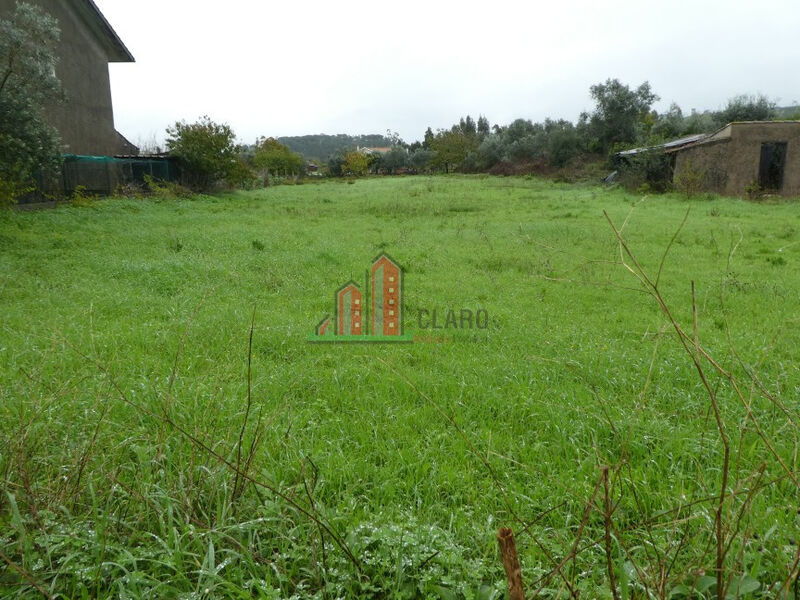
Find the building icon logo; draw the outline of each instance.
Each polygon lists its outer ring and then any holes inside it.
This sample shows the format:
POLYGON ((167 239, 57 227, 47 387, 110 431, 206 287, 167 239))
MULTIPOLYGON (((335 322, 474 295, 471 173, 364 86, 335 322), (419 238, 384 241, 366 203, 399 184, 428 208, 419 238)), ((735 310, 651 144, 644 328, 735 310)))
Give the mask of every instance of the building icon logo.
POLYGON ((309 336, 307 341, 316 342, 341 343, 345 342, 360 343, 409 343, 413 341, 413 336, 404 333, 403 318, 403 268, 387 254, 381 253, 373 262, 371 268, 366 272, 363 291, 356 282, 351 280, 338 289, 335 294, 335 317, 326 316, 317 326, 315 334, 309 336))

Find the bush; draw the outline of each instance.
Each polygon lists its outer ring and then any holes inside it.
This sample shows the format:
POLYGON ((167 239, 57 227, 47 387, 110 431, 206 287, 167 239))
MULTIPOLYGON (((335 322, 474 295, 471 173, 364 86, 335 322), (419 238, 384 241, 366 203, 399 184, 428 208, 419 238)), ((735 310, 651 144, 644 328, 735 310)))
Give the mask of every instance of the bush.
POLYGON ((226 182, 231 188, 246 189, 253 189, 259 181, 258 177, 249 166, 245 159, 238 156, 226 178, 226 182))
POLYGON ((367 174, 371 161, 371 157, 359 151, 353 151, 346 154, 342 165, 342 170, 343 174, 348 174, 356 176, 362 176, 367 174))
POLYGON ((79 184, 69 195, 69 201, 75 206, 83 207, 92 205, 97 197, 93 194, 87 192, 85 186, 79 184))
POLYGON ((762 189, 757 180, 752 180, 745 188, 745 192, 748 199, 753 200, 759 200, 763 198, 764 194, 762 189))
POLYGON ((144 175, 145 185, 145 192, 156 198, 189 198, 193 193, 187 188, 176 182, 165 181, 156 179, 149 175, 144 175))
POLYGON ((343 174, 344 158, 340 152, 331 156, 328 160, 327 167, 328 175, 334 177, 341 177, 343 174))
POLYGON ((422 172, 426 170, 434 154, 432 151, 421 148, 411 154, 408 159, 409 164, 411 168, 418 172, 422 172))
POLYGON ((257 141, 255 154, 252 159, 252 165, 263 173, 265 182, 269 183, 270 178, 305 175, 305 162, 302 156, 296 153, 273 138, 261 138, 257 141))
POLYGON ((390 174, 394 174, 400 170, 407 168, 410 163, 409 155, 406 149, 398 145, 394 145, 390 151, 378 157, 374 165, 374 169, 390 174))
POLYGON ((34 190, 34 188, 24 178, 9 177, 0 173, 0 208, 6 208, 16 203, 20 197, 34 190))
POLYGON ((566 121, 561 121, 556 123, 552 123, 546 132, 546 155, 550 164, 555 167, 564 167, 581 152, 581 144, 580 139, 576 130, 572 124, 566 121))
POLYGON ((205 191, 210 189, 221 181, 226 181, 235 176, 238 166, 238 158, 235 143, 235 136, 231 128, 226 124, 217 124, 207 116, 203 116, 197 123, 188 124, 182 120, 167 129, 167 147, 171 154, 178 158, 183 174, 184 183, 194 190, 205 191))
POLYGON ((618 158, 618 169, 620 173, 620 181, 627 189, 638 191, 644 189, 645 184, 648 192, 664 193, 670 189, 672 171, 670 157, 660 148, 655 148, 618 158))
POLYGON ((689 162, 684 169, 675 176, 674 183, 677 190, 686 195, 687 198, 694 196, 704 189, 707 174, 707 170, 702 168, 697 168, 689 162))

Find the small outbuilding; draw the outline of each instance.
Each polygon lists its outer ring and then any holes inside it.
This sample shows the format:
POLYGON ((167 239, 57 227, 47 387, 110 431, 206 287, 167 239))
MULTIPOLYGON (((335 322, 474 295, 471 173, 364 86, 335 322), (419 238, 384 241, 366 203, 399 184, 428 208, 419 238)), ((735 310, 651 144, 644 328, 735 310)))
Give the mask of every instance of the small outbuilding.
POLYGON ((665 146, 664 151, 673 156, 673 182, 696 180, 704 190, 732 196, 741 196, 754 191, 758 191, 786 196, 800 196, 800 121, 755 121, 731 123, 715 132, 673 147, 665 146))

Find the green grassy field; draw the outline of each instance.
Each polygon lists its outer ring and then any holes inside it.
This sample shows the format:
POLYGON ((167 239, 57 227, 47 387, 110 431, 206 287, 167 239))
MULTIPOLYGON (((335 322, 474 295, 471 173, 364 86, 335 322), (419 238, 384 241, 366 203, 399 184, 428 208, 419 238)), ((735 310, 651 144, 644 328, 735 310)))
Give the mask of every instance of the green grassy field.
POLYGON ((529 597, 715 598, 720 581, 730 597, 795 597, 800 531, 798 468, 800 204, 668 196, 639 197, 611 189, 551 183, 531 178, 409 177, 321 183, 191 199, 115 199, 45 211, 0 213, 0 474, 0 597, 294 597, 503 598, 506 584, 495 537, 500 526, 513 527, 529 597), (418 337, 414 344, 309 344, 307 339, 323 316, 333 311, 334 291, 350 278, 360 282, 372 259, 384 250, 405 267, 405 330, 418 337), (685 349, 656 300, 621 262, 620 246, 604 210, 650 278, 689 340, 685 349), (420 311, 486 310, 487 329, 421 329, 420 311), (703 357, 700 348, 714 358, 740 389, 703 357), (692 281, 695 287, 697 347, 694 343, 692 281), (709 389, 693 364, 697 355, 709 389), (728 467, 720 426, 728 439, 728 467))

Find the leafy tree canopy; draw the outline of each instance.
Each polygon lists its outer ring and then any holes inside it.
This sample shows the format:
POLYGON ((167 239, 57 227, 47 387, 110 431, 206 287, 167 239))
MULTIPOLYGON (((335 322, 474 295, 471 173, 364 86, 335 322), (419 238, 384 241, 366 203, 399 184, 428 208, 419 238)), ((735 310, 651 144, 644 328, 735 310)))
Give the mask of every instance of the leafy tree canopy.
POLYGON ((477 149, 478 145, 477 136, 469 133, 472 129, 468 126, 462 127, 466 123, 463 118, 461 123, 448 130, 440 130, 431 142, 431 148, 435 153, 431 163, 435 167, 444 168, 445 172, 459 168, 469 153, 477 149))
POLYGON ((581 114, 581 125, 586 131, 595 149, 607 152, 616 144, 634 143, 641 135, 641 128, 649 114, 652 104, 660 98, 652 91, 648 82, 644 82, 634 91, 616 79, 609 79, 605 82, 591 86, 590 94, 595 102, 595 110, 590 114, 581 114))
POLYGON ((729 99, 725 108, 712 114, 717 126, 723 126, 731 122, 742 121, 758 121, 771 120, 776 117, 776 103, 770 100, 765 95, 739 95, 729 99))
POLYGON ((484 115, 480 115, 477 122, 477 130, 479 137, 483 138, 490 133, 490 127, 488 119, 484 115))
POLYGON ((345 154, 341 169, 344 174, 349 174, 358 176, 362 176, 366 174, 372 161, 372 157, 364 152, 358 151, 350 151, 345 154))
POLYGON ((228 125, 215 123, 207 116, 203 116, 197 122, 189 124, 184 121, 177 122, 172 126, 167 128, 167 136, 166 145, 171 154, 179 159, 184 171, 184 176, 188 185, 197 190, 207 190, 221 180, 229 178, 237 166, 238 158, 234 132, 228 125))
POLYGON ((386 173, 392 174, 396 173, 399 169, 407 167, 409 163, 409 153, 402 145, 395 145, 390 150, 379 157, 377 164, 378 168, 385 170, 386 173))
POLYGON ((420 147, 411 153, 408 158, 408 164, 410 166, 418 171, 424 171, 430 163, 434 155, 433 151, 420 147))
POLYGON ((429 150, 431 149, 431 146, 435 136, 430 126, 425 130, 422 146, 424 149, 429 150))
POLYGON ((13 201, 26 190, 32 174, 36 169, 48 167, 56 168, 59 163, 59 138, 56 130, 44 120, 44 107, 62 98, 61 85, 54 71, 57 63, 56 46, 61 35, 56 19, 40 9, 25 2, 18 2, 10 19, 0 19, 0 202, 13 201))
POLYGON ((292 151, 286 146, 282 144, 273 138, 262 138, 257 141, 255 154, 253 156, 252 162, 254 167, 266 170, 270 175, 277 176, 286 176, 300 174, 305 171, 305 162, 302 156, 292 151))

